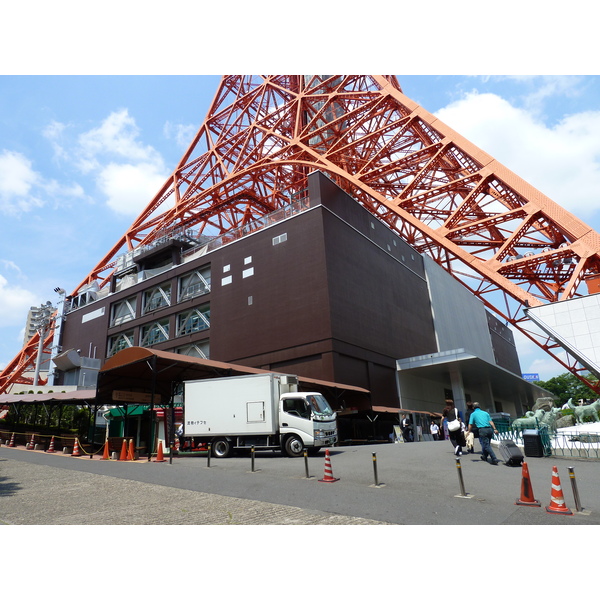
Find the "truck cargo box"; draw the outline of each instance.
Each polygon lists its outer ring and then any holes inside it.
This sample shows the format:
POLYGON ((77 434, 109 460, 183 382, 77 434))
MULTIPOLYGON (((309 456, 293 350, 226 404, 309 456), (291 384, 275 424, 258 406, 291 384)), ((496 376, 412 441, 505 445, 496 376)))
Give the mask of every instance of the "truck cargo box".
POLYGON ((247 435, 251 434, 268 435, 276 433, 278 428, 278 407, 281 377, 274 374, 266 374, 201 380, 184 383, 184 436, 247 435))

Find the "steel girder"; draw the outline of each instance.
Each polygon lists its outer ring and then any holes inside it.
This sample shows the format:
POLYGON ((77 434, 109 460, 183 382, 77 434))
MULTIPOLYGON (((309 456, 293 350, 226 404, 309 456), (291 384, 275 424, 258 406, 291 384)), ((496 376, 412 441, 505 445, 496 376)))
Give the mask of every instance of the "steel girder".
POLYGON ((72 293, 94 282, 103 288, 114 273, 117 255, 148 244, 177 230, 196 228, 195 235, 221 235, 287 205, 306 193, 307 174, 319 169, 420 252, 428 255, 470 290, 490 309, 559 361, 563 367, 579 376, 581 366, 560 354, 560 347, 532 327, 522 308, 587 294, 585 280, 600 276, 600 235, 403 94, 395 76, 224 76, 204 122, 174 172, 132 225, 72 293))

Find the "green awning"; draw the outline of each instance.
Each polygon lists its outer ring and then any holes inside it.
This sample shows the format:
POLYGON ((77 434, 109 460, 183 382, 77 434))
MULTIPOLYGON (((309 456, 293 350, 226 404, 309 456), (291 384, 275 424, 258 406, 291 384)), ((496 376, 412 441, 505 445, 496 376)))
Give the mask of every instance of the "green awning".
POLYGON ((126 415, 127 417, 134 416, 138 416, 144 414, 145 411, 149 410, 149 406, 145 405, 136 405, 134 406, 122 407, 114 408, 109 410, 110 416, 112 418, 121 418, 125 417, 125 409, 127 409, 126 415))

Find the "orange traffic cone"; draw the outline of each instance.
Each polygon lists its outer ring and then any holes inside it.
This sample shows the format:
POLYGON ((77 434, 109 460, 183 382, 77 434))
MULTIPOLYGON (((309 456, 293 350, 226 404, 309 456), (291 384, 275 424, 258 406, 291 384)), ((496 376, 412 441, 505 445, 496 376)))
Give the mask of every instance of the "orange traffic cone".
POLYGON ((47 450, 48 453, 53 453, 55 452, 54 443, 54 436, 52 436, 49 447, 47 450))
POLYGON ((125 439, 123 439, 121 451, 120 456, 118 460, 120 461, 124 461, 128 460, 127 455, 127 444, 125 439))
POLYGON ((34 437, 33 433, 30 441, 26 446, 27 449, 34 449, 35 443, 35 435, 34 437))
POLYGON ((329 449, 326 449, 324 475, 323 479, 318 480, 321 482, 335 482, 339 480, 339 478, 334 478, 333 476, 331 464, 330 459, 329 449))
POLYGON ((103 458, 102 456, 101 460, 110 460, 109 451, 109 444, 107 439, 104 446, 103 458))
POLYGON ((133 461, 135 460, 135 455, 134 444, 133 439, 130 439, 129 448, 128 452, 127 459, 133 461))
POLYGON ((77 457, 81 456, 80 447, 79 448, 78 438, 75 438, 75 443, 72 455, 70 456, 75 457, 77 457))
POLYGON ((557 467, 553 466, 551 493, 551 500, 550 505, 546 507, 546 511, 548 512, 572 515, 572 511, 566 506, 563 495, 557 467))
POLYGON ((10 441, 8 447, 15 447, 15 435, 16 434, 12 433, 10 441))
POLYGON ((516 505, 535 506, 541 506, 541 503, 536 499, 534 497, 529 474, 527 463, 523 461, 522 466, 522 475, 521 494, 520 498, 515 503, 516 505))
POLYGON ((162 441, 159 441, 157 456, 157 458, 152 462, 166 462, 166 459, 164 459, 162 441))

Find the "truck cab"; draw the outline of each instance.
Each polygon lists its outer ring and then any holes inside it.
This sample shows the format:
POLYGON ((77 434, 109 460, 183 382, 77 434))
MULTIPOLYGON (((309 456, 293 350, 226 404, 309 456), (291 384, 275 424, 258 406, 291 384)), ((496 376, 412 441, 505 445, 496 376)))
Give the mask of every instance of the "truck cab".
POLYGON ((281 394, 279 408, 279 419, 282 450, 289 456, 302 456, 305 446, 310 454, 316 453, 323 447, 333 446, 337 440, 337 428, 336 415, 324 397, 318 393, 306 393, 293 392, 281 394))

